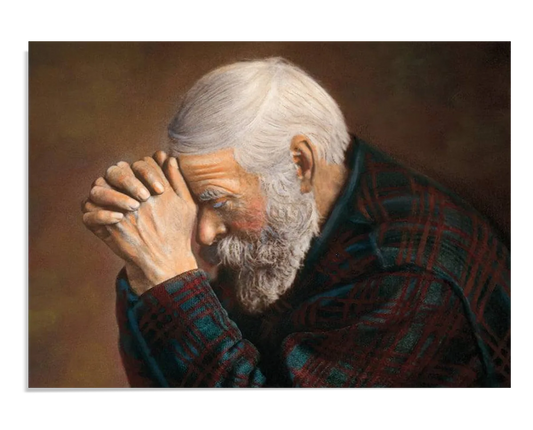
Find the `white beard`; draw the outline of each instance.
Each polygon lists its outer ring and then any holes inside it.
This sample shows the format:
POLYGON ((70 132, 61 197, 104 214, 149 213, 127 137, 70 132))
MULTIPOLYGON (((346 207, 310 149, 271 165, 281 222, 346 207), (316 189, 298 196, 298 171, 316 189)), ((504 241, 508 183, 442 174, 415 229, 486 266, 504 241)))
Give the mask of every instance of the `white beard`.
POLYGON ((319 215, 313 193, 301 194, 295 185, 278 182, 263 181, 263 191, 267 198, 267 226, 256 239, 229 236, 220 240, 217 245, 217 254, 222 264, 236 273, 236 297, 243 309, 250 314, 260 314, 278 300, 292 285, 313 239, 319 233, 319 215), (264 183, 271 184, 267 187, 264 183))

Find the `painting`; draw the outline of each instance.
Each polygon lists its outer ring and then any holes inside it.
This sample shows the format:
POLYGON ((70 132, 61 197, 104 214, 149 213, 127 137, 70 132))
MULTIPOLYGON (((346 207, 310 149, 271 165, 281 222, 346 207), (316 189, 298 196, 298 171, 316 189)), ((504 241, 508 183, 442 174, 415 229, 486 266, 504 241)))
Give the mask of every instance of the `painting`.
POLYGON ((141 39, 130 40, 27 39, 28 69, 28 388, 126 388, 130 386, 118 350, 115 280, 124 263, 83 226, 80 206, 95 179, 103 175, 108 167, 121 160, 131 163, 168 146, 167 128, 176 111, 180 95, 209 70, 236 61, 282 56, 312 75, 336 99, 352 132, 392 157, 453 190, 486 217, 510 250, 514 249, 514 77, 513 40, 274 39, 204 40, 141 39))

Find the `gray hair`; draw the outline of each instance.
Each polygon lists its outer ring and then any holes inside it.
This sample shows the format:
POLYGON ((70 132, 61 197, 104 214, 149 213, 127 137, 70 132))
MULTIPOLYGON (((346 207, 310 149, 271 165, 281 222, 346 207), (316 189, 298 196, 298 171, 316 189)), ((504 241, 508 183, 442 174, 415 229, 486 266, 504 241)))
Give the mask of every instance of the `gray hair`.
POLYGON ((350 138, 342 113, 336 103, 320 85, 302 70, 279 57, 259 61, 241 62, 216 69, 203 77, 185 94, 178 112, 169 127, 169 135, 174 142, 170 149, 171 155, 188 154, 205 154, 232 147, 236 161, 246 170, 259 175, 261 186, 267 200, 267 226, 258 238, 252 239, 229 234, 217 243, 217 252, 224 265, 237 270, 237 299, 249 313, 259 313, 265 310, 290 288, 314 237, 319 233, 320 218, 313 193, 301 193, 294 163, 290 154, 290 142, 295 135, 304 135, 314 144, 321 158, 331 164, 342 164, 350 138))
POLYGON ((169 126, 169 136, 174 142, 170 149, 172 155, 192 153, 197 154, 211 153, 226 148, 233 148, 236 161, 247 171, 264 176, 290 175, 289 168, 294 170, 290 155, 290 142, 294 136, 300 134, 308 137, 316 147, 320 157, 329 163, 342 164, 350 138, 342 113, 334 100, 316 81, 299 68, 280 58, 270 58, 265 60, 240 62, 215 69, 200 79, 186 94, 182 100, 179 110, 169 126))

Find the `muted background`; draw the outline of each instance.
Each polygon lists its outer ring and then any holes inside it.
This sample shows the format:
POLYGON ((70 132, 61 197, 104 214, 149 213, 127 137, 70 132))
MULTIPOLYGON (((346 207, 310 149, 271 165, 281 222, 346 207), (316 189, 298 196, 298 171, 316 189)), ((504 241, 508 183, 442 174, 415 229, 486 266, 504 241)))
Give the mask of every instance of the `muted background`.
POLYGON ((110 165, 120 160, 133 161, 166 145, 166 127, 175 111, 179 96, 207 71, 222 64, 244 59, 283 55, 315 76, 339 103, 352 131, 405 163, 448 186, 469 201, 491 220, 507 242, 510 230, 510 43, 47 43, 29 43, 29 321, 28 382, 30 387, 127 387, 117 348, 117 331, 114 314, 114 279, 122 263, 81 224, 80 202, 87 196, 91 183, 110 165))

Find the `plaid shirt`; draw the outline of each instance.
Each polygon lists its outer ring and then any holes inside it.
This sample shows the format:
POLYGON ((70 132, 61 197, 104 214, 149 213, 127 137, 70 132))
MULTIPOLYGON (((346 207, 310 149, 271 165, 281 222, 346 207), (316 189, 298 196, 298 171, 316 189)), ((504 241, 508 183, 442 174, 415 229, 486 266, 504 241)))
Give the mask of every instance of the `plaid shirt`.
POLYGON ((425 177, 402 166, 357 138, 350 159, 351 174, 319 237, 315 239, 291 290, 261 317, 251 317, 239 312, 232 298, 231 278, 227 273, 218 284, 210 283, 202 270, 187 272, 156 286, 139 297, 132 292, 123 270, 117 280, 117 317, 119 325, 121 353, 131 386, 194 387, 429 387, 510 386, 510 253, 489 225, 476 211, 449 192, 425 177))

